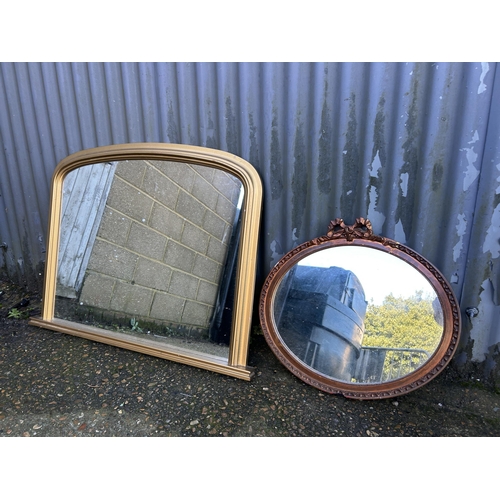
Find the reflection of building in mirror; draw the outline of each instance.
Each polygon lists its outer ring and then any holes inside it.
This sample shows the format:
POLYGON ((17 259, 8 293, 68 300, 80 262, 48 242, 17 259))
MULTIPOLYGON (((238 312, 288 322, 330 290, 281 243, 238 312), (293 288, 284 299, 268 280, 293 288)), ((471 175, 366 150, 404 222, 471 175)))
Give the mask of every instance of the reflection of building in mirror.
POLYGON ((367 303, 362 284, 353 272, 337 267, 330 268, 296 265, 284 278, 278 289, 276 298, 275 319, 279 333, 287 347, 301 360, 322 374, 338 380, 361 383, 372 383, 399 378, 414 370, 424 363, 435 349, 440 338, 442 329, 434 319, 432 304, 420 296, 417 307, 422 311, 422 325, 411 324, 415 317, 415 310, 407 310, 411 305, 411 299, 386 298, 389 304, 393 302, 395 308, 385 311, 382 306, 367 303), (388 314, 382 318, 375 316, 382 311, 388 314), (428 342, 421 339, 421 335, 429 337, 428 342))
POLYGON ((339 380, 350 380, 355 368, 362 344, 364 328, 364 319, 367 305, 361 283, 353 273, 338 267, 325 268, 306 266, 295 266, 284 279, 279 288, 276 304, 282 304, 281 310, 276 309, 278 330, 281 336, 291 351, 307 364, 324 374, 339 380))
MULTIPOLYGON (((194 339, 207 338, 217 309, 230 298, 236 260, 242 189, 242 183, 235 177, 218 169, 175 162, 134 160, 115 163, 113 172, 107 168, 108 187, 104 190, 98 181, 99 189, 87 182, 81 185, 68 175, 64 182, 64 200, 57 290, 56 315, 79 314, 81 319, 90 315, 99 321, 130 325, 133 319, 136 333, 152 329, 161 334, 190 336, 194 339), (79 268, 80 280, 61 282, 67 274, 63 261, 79 268), (94 234, 89 239, 76 236, 80 232, 94 234), (77 185, 81 194, 72 196, 77 185), (93 220, 88 223, 89 213, 93 213, 93 220)), ((81 176, 97 170, 103 175, 103 166, 94 165, 81 168, 74 172, 81 176)))

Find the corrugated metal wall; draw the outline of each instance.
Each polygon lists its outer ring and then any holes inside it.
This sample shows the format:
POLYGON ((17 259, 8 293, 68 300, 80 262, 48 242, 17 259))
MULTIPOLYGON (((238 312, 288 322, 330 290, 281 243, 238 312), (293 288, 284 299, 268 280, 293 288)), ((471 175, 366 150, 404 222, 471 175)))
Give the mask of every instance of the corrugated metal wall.
POLYGON ((471 317, 465 316, 462 349, 456 359, 466 371, 471 362, 481 362, 486 375, 500 376, 496 358, 500 335, 499 321, 500 193, 500 84, 496 75, 497 63, 3 63, 0 67, 0 267, 17 279, 33 282, 42 271, 48 211, 50 177, 57 163, 69 154, 85 148, 127 142, 166 142, 202 145, 231 152, 253 163, 263 179, 265 196, 259 268, 260 283, 276 261, 292 247, 325 232, 330 219, 341 216, 350 224, 359 216, 369 216, 377 233, 402 241, 424 255, 446 275, 461 300, 462 310, 471 310, 471 317))

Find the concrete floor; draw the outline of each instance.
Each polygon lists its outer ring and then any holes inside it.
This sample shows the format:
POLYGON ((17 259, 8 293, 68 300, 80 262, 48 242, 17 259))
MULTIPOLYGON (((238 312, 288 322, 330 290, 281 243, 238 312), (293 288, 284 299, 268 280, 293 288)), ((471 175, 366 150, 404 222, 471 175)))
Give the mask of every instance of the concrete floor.
POLYGON ((324 393, 304 383, 283 367, 267 345, 262 335, 252 334, 249 353, 249 365, 256 368, 256 377, 249 382, 75 337, 30 326, 24 314, 37 312, 40 298, 32 297, 28 305, 19 308, 23 313, 20 318, 9 318, 7 313, 18 298, 7 285, 3 284, 0 311, 0 436, 226 436, 230 437, 285 436, 321 437, 452 436, 500 436, 500 395, 489 389, 476 379, 463 380, 450 363, 441 375, 416 391, 397 398, 372 401, 358 401, 324 393), (11 300, 9 308, 6 298, 10 292, 11 300))

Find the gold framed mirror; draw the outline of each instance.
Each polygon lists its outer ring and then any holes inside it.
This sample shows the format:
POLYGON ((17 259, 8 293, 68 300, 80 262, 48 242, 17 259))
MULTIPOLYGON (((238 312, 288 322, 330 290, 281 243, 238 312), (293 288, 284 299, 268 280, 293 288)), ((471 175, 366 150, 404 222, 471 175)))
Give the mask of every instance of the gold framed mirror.
POLYGON ((450 361, 457 347, 461 324, 459 307, 451 287, 441 273, 426 259, 409 248, 393 240, 374 235, 369 219, 358 218, 353 226, 346 225, 341 218, 331 221, 326 235, 304 243, 286 254, 272 269, 263 286, 259 307, 261 325, 267 342, 282 363, 299 378, 322 391, 358 399, 376 399, 394 397, 417 389, 438 375, 450 361))
POLYGON ((253 377, 253 369, 247 366, 248 349, 255 284, 258 235, 262 203, 262 184, 257 171, 246 161, 227 152, 196 146, 156 143, 134 143, 93 148, 70 155, 57 165, 52 181, 42 315, 29 320, 32 325, 128 349, 247 380, 253 377))

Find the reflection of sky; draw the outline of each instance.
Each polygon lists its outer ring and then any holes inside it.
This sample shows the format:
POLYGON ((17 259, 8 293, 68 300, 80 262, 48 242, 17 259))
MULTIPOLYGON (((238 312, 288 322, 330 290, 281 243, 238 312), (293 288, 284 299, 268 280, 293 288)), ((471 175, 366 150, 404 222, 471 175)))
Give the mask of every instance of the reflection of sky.
POLYGON ((352 271, 359 279, 365 292, 365 297, 368 302, 372 301, 376 304, 380 304, 386 296, 391 293, 395 296, 406 298, 414 295, 416 291, 423 291, 424 297, 428 295, 435 298, 435 292, 428 280, 409 264, 396 256, 371 248, 347 246, 340 246, 319 251, 301 260, 300 265, 323 267, 337 266, 352 271))

